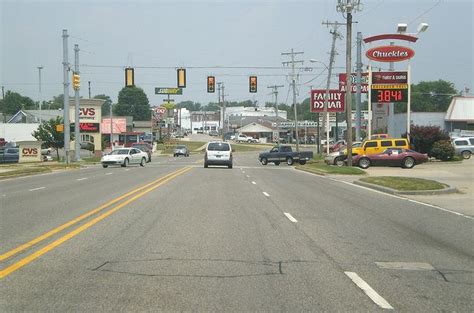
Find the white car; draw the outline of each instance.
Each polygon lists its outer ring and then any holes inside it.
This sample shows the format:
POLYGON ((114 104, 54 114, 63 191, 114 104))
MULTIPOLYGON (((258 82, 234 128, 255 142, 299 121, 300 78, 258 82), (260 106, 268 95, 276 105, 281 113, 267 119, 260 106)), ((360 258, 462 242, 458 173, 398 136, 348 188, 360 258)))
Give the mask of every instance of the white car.
POLYGON ((143 167, 147 161, 148 157, 147 153, 135 148, 119 148, 121 149, 116 149, 102 157, 101 161, 103 168, 107 168, 110 165, 121 165, 122 167, 126 167, 130 164, 139 164, 143 167))
POLYGON ((232 149, 230 143, 219 141, 214 141, 207 143, 204 161, 204 166, 206 169, 210 165, 224 165, 229 168, 233 168, 232 149))
POLYGON ((243 135, 244 134, 239 134, 236 139, 237 142, 243 142, 252 143, 256 143, 257 141, 257 140, 249 136, 243 135))

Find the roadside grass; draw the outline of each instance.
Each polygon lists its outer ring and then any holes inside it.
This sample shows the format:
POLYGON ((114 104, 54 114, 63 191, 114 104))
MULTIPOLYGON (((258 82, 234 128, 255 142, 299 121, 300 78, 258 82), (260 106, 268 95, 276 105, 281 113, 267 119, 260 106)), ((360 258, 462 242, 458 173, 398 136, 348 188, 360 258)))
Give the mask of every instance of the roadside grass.
MULTIPOLYGON (((71 163, 67 165, 63 163, 45 163, 37 167, 44 167, 48 168, 52 170, 61 169, 76 169, 81 167, 81 164, 79 163, 71 163)), ((100 162, 100 159, 99 160, 100 162)))
POLYGON ((41 166, 37 166, 39 167, 24 167, 8 171, 2 172, 0 172, 0 179, 2 179, 14 177, 26 176, 38 174, 43 173, 48 173, 52 171, 50 168, 41 166))
POLYGON ((88 163, 99 163, 101 159, 101 157, 97 156, 92 156, 90 157, 86 157, 82 158, 82 161, 88 163))
POLYGON ((232 148, 234 152, 245 152, 258 151, 262 151, 271 149, 272 146, 267 145, 263 144, 243 144, 231 143, 232 148))
POLYGON ((172 155, 177 145, 186 145, 188 149, 191 153, 194 152, 198 152, 200 151, 195 151, 200 148, 207 143, 203 142, 195 141, 175 141, 177 142, 170 143, 160 144, 157 146, 157 150, 161 150, 161 154, 170 154, 172 155))
POLYGON ((343 166, 341 167, 332 165, 328 165, 324 163, 324 158, 320 155, 315 155, 313 159, 309 160, 305 165, 296 165, 296 169, 302 170, 321 175, 333 174, 340 175, 365 175, 366 173, 362 170, 356 167, 351 167, 343 166))
POLYGON ((383 176, 379 177, 371 177, 361 178, 360 181, 369 183, 402 191, 411 190, 438 190, 443 189, 447 187, 446 185, 436 181, 418 178, 402 177, 383 176))

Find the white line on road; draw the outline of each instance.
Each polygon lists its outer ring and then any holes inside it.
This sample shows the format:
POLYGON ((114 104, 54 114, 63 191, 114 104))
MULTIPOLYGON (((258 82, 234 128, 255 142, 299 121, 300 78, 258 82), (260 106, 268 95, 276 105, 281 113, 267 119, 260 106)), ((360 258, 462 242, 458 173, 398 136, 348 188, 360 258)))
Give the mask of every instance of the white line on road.
POLYGON ((256 185, 256 182, 254 181, 252 181, 252 184, 256 185))
POLYGON ((75 179, 78 181, 86 180, 89 178, 86 177, 81 178, 75 179))
POLYGON ((108 173, 104 174, 106 175, 112 175, 114 173, 110 172, 108 173))
POLYGON ((248 175, 245 176, 248 178, 250 178, 250 176, 248 175))
POLYGON ((130 171, 130 169, 125 169, 125 171, 130 171))
POLYGON ((461 213, 457 212, 447 209, 434 205, 418 201, 417 200, 407 199, 409 201, 413 203, 419 204, 427 206, 443 211, 447 212, 470 219, 474 219, 474 217, 465 215, 461 213))
POLYGON ((382 297, 361 278, 359 277, 357 273, 353 272, 344 272, 359 288, 363 290, 366 295, 375 303, 380 307, 384 309, 389 309, 393 310, 394 308, 382 297))
POLYGON ((271 196, 266 192, 263 192, 263 194, 267 197, 271 196))
POLYGON ((30 191, 35 191, 44 189, 47 188, 43 186, 43 187, 34 188, 29 190, 30 191))
POLYGON ((296 223, 297 223, 297 220, 289 213, 284 213, 284 214, 291 222, 296 223))

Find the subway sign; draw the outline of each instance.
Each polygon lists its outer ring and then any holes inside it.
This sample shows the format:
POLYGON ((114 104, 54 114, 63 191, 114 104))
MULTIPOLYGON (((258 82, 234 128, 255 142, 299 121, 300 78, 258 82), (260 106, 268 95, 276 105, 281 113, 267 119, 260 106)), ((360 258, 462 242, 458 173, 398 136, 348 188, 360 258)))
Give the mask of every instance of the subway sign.
POLYGON ((155 90, 155 94, 173 95, 182 95, 183 91, 182 88, 174 88, 160 87, 156 87, 155 90))

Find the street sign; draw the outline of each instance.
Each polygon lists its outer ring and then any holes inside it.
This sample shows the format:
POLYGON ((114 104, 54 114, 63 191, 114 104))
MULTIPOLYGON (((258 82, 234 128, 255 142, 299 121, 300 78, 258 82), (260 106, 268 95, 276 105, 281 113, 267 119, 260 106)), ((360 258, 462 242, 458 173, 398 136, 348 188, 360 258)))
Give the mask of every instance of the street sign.
MULTIPOLYGON (((327 112, 345 112, 345 93, 343 93, 338 90, 329 90, 329 95, 327 108, 327 112)), ((311 104, 310 111, 314 113, 318 113, 323 112, 324 105, 326 96, 326 90, 311 90, 311 104)))
POLYGON ((153 109, 155 113, 160 114, 165 114, 166 112, 166 108, 162 107, 156 107, 153 109))
MULTIPOLYGON (((361 93, 368 93, 368 73, 366 72, 361 74, 361 93)), ((344 92, 346 92, 346 73, 340 73, 339 76, 339 91, 344 92)), ((357 73, 351 73, 351 75, 352 93, 356 93, 356 91, 357 73)))
POLYGON ((389 45, 391 46, 382 46, 376 47, 369 49, 366 53, 367 58, 374 61, 383 62, 398 62, 410 59, 416 54, 413 49, 407 47, 401 46, 389 45))
POLYGON ((175 95, 182 95, 183 91, 182 88, 162 87, 155 87, 155 94, 175 95))

